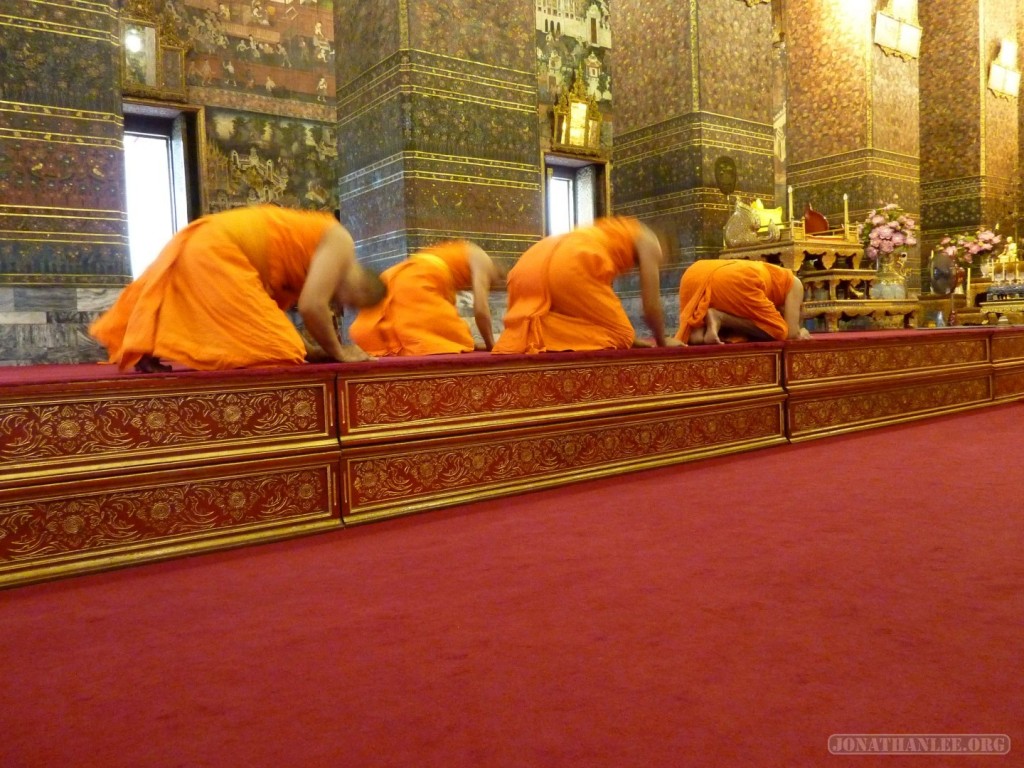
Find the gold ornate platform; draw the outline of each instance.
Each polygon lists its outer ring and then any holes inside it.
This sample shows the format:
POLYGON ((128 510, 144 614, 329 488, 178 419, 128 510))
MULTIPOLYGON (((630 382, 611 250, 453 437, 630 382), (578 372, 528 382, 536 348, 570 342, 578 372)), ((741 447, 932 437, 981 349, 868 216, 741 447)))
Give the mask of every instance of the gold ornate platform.
POLYGON ((810 237, 805 239, 782 240, 774 243, 765 243, 723 250, 718 258, 727 259, 744 259, 765 261, 798 272, 805 266, 819 270, 847 269, 858 270, 863 259, 863 249, 856 241, 852 242, 843 237, 827 238, 810 237))
POLYGON ((486 498, 925 417, 1024 397, 1024 329, 950 329, 841 334, 809 341, 598 353, 502 357, 479 354, 304 367, 275 371, 120 375, 104 366, 68 366, 6 371, 0 385, 0 587, 325 530, 486 498))

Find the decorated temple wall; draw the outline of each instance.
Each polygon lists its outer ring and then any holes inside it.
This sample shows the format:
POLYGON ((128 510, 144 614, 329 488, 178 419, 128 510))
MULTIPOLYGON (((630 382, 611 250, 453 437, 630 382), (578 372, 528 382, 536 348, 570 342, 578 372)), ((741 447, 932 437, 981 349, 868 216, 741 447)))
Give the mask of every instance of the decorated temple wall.
MULTIPOLYGON (((722 230, 732 205, 718 189, 715 161, 726 156, 736 165, 736 193, 749 200, 759 196, 770 205, 774 203, 774 155, 772 117, 772 12, 770 6, 724 0, 696 3, 656 3, 617 0, 612 10, 618 80, 613 174, 613 205, 615 212, 639 217, 660 235, 669 255, 663 280, 668 305, 675 303, 674 295, 682 269, 696 258, 715 257, 722 247, 722 230)), ((629 277, 619 282, 635 304, 636 278, 629 277)))
POLYGON ((495 4, 470 0, 382 4, 387 11, 365 11, 360 3, 338 5, 335 26, 346 31, 354 46, 360 47, 364 38, 371 53, 347 73, 338 93, 338 127, 340 139, 340 209, 342 222, 353 231, 360 257, 377 268, 385 268, 414 250, 447 237, 466 237, 488 245, 493 255, 510 265, 542 232, 541 166, 534 26, 536 11, 532 2, 495 4), (387 22, 383 33, 374 26, 379 18, 389 19, 393 8, 397 28, 387 22))
POLYGON ((536 24, 533 43, 534 56, 532 65, 536 69, 541 146, 542 151, 551 151, 553 130, 553 109, 563 94, 572 89, 576 78, 583 74, 586 94, 595 100, 603 118, 601 145, 606 154, 611 150, 614 119, 612 96, 615 76, 613 65, 611 7, 615 3, 608 0, 592 0, 585 2, 570 0, 540 0, 536 4, 536 24))
POLYGON ((335 99, 335 62, 337 57, 332 1, 280 3, 275 0, 165 0, 162 12, 188 46, 185 71, 189 104, 205 107, 205 129, 201 149, 204 172, 202 183, 204 213, 261 202, 318 210, 334 210, 337 206, 335 99))
POLYGON ((1019 0, 986 0, 976 5, 951 2, 921 3, 921 22, 928 31, 921 63, 921 153, 923 244, 928 250, 944 235, 999 225, 1004 235, 1014 233, 1013 211, 1019 192, 1019 101, 999 97, 988 88, 989 65, 998 54, 1001 40, 1020 25, 1019 0))
POLYGON ((785 4, 785 21, 789 62, 789 93, 787 133, 787 149, 791 162, 798 163, 834 156, 868 147, 868 114, 870 107, 869 49, 871 16, 863 3, 823 2, 819 0, 787 0, 785 4))
POLYGON ((0 19, 0 362, 54 362, 97 359, 100 350, 84 335, 82 320, 90 318, 95 296, 113 296, 124 283, 128 260, 124 206, 121 107, 115 88, 119 75, 117 6, 114 2, 52 3, 9 0, 0 19))

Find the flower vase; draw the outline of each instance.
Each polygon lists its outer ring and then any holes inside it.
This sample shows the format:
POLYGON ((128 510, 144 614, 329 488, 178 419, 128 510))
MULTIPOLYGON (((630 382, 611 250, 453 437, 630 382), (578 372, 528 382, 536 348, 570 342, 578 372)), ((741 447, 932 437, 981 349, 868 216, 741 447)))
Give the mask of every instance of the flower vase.
POLYGON ((904 300, 906 296, 906 274, 902 266, 907 254, 879 254, 876 264, 876 270, 877 276, 870 289, 870 295, 871 299, 888 300, 904 300))

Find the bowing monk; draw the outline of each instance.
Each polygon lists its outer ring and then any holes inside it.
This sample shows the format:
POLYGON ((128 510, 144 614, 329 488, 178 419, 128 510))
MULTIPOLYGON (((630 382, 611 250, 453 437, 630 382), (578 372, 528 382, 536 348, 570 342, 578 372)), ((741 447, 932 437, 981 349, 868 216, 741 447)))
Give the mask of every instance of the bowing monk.
POLYGON ((418 252, 406 260, 389 268, 380 275, 389 293, 380 304, 361 309, 349 329, 349 338, 372 355, 426 355, 474 351, 476 345, 467 323, 459 316, 455 305, 456 291, 472 289, 475 323, 481 335, 483 349, 490 350, 494 344, 489 298, 491 288, 501 281, 501 273, 488 254, 480 247, 467 241, 449 241, 418 252))
POLYGON ((504 328, 494 348, 495 353, 534 353, 548 351, 619 349, 650 345, 637 341, 635 331, 612 287, 616 277, 638 266, 643 313, 657 346, 676 345, 676 340, 665 338, 658 269, 664 258, 659 241, 650 229, 631 218, 615 217, 597 220, 593 225, 542 240, 525 251, 508 275, 508 308, 504 320, 504 328))
POLYGON ((89 332, 108 349, 110 362, 144 372, 171 369, 160 362, 163 358, 199 370, 299 364, 307 360, 360 361, 372 358, 355 345, 341 342, 334 315, 344 306, 363 307, 379 302, 386 292, 378 277, 357 264, 352 236, 329 214, 285 209, 268 205, 230 210, 200 218, 174 236, 150 267, 123 290, 113 307, 92 324, 89 332), (307 344, 284 311, 296 306, 306 329, 316 344, 307 344))
POLYGON ((763 262, 740 260, 708 260, 698 260, 684 271, 680 285, 680 327, 675 338, 681 342, 693 344, 724 344, 722 333, 739 334, 742 340, 778 340, 810 338, 810 333, 800 325, 803 285, 790 270, 763 262))

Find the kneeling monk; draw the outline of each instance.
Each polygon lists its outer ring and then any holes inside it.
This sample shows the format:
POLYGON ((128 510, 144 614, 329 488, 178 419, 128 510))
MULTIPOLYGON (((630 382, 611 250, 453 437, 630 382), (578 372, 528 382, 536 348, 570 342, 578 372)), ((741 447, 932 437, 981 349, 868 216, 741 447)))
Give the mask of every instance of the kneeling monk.
POLYGON ((501 280, 501 273, 486 252, 475 244, 465 241, 450 241, 424 250, 384 271, 381 276, 389 293, 383 302, 361 310, 349 329, 350 339, 372 355, 426 355, 474 351, 475 342, 465 321, 459 315, 455 307, 456 291, 472 289, 474 315, 485 349, 490 350, 494 343, 489 302, 490 288, 501 280))
POLYGON ((343 306, 361 307, 376 304, 386 292, 378 277, 357 264, 352 237, 330 214, 291 210, 268 205, 230 210, 200 218, 176 234, 145 273, 125 288, 112 308, 91 325, 90 333, 107 348, 110 360, 124 370, 134 365, 138 371, 168 370, 159 359, 174 361, 194 369, 207 370, 302 363, 308 356, 345 362, 372 359, 363 350, 340 340, 334 315, 343 306), (306 328, 321 350, 307 345, 284 311, 296 306, 306 328))
POLYGON ((504 320, 504 328, 493 351, 497 353, 534 353, 548 351, 623 349, 637 345, 635 331, 611 285, 616 277, 638 266, 644 317, 659 347, 675 341, 665 339, 663 313, 660 294, 659 269, 664 257, 658 240, 651 230, 634 219, 618 217, 597 220, 594 224, 565 234, 547 237, 528 249, 508 274, 508 308, 504 320))
POLYGON ((811 335, 800 325, 803 285, 790 270, 763 262, 740 260, 722 260, 708 259, 697 261, 684 271, 680 285, 680 328, 675 337, 682 343, 711 344, 723 343, 720 334, 724 331, 737 333, 751 341, 765 340, 806 339, 811 335))

